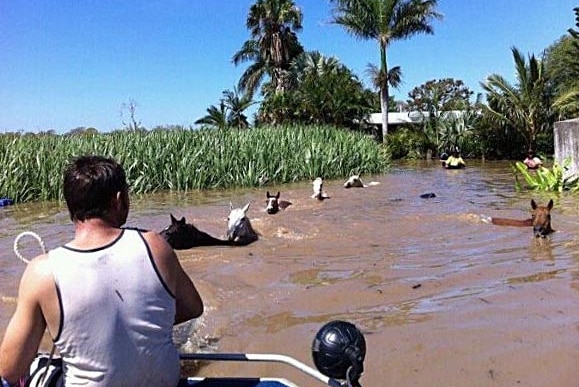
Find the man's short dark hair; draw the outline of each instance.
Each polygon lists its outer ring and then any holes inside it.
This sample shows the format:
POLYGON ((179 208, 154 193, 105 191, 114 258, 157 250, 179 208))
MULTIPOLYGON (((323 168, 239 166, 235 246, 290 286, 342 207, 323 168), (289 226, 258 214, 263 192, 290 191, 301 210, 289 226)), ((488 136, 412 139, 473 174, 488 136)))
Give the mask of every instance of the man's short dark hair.
POLYGON ((113 159, 101 156, 89 155, 76 158, 66 168, 64 174, 64 195, 71 219, 81 221, 93 218, 104 218, 110 208, 112 201, 116 196, 118 192, 126 192, 128 188, 125 172, 122 166, 113 159))

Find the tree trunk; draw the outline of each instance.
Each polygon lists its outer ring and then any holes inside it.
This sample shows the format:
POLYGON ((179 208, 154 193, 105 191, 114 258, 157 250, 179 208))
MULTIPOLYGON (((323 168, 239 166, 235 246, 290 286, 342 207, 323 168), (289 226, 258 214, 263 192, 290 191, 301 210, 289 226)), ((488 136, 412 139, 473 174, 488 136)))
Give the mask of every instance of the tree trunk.
POLYGON ((380 43, 381 65, 381 75, 380 96, 381 109, 382 121, 382 142, 385 143, 387 142, 388 127, 388 115, 389 93, 389 89, 388 68, 386 56, 386 43, 381 41, 380 43))
POLYGON ((381 89, 380 96, 381 107, 382 123, 382 140, 385 144, 386 140, 388 132, 388 91, 387 87, 381 89))

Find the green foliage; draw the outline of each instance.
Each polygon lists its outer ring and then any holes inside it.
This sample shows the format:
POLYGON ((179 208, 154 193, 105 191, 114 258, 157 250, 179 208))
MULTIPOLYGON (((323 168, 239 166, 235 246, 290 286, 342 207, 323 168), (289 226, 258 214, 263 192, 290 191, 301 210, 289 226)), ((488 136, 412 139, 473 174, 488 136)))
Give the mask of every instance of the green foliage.
POLYGON ((393 159, 419 159, 424 158, 427 146, 424 135, 411 128, 401 128, 389 134, 387 143, 388 149, 393 159))
POLYGON ((473 130, 476 126, 477 122, 480 118, 479 114, 473 110, 466 110, 463 112, 458 113, 452 112, 447 112, 443 113, 437 122, 437 130, 439 134, 438 138, 440 139, 438 146, 438 150, 447 151, 454 148, 459 148, 465 155, 465 149, 468 148, 473 139, 473 130))
POLYGON ((496 74, 490 75, 485 82, 480 84, 487 93, 488 105, 485 105, 485 111, 490 119, 494 120, 497 125, 507 125, 517 131, 524 138, 527 150, 532 150, 536 145, 536 138, 538 133, 550 129, 554 119, 551 100, 548 90, 547 78, 543 62, 533 55, 529 55, 528 62, 519 50, 513 46, 511 50, 514 58, 517 80, 516 84, 510 84, 503 76, 496 74))
POLYGON ((195 121, 195 124, 213 128, 225 129, 228 125, 227 118, 227 108, 224 100, 220 100, 219 107, 212 105, 206 109, 207 114, 199 119, 195 121))
POLYGON ((565 172, 568 168, 571 162, 571 158, 567 158, 561 166, 556 161, 551 169, 542 166, 532 172, 528 170, 527 166, 522 162, 518 161, 512 166, 512 170, 515 177, 515 183, 516 189, 520 191, 523 187, 519 179, 519 175, 522 175, 526 183, 526 187, 531 190, 564 192, 564 190, 577 189, 577 177, 573 176, 565 178, 565 172))
POLYGON ((473 93, 464 83, 462 80, 456 80, 452 78, 444 78, 446 79, 431 80, 421 85, 416 87, 408 93, 409 99, 407 102, 410 110, 425 111, 435 114, 437 112, 456 110, 467 110, 470 106, 470 99, 473 93))
POLYGON ((247 117, 244 113, 254 102, 251 95, 246 93, 242 93, 236 88, 233 90, 224 90, 222 94, 223 96, 219 103, 219 107, 212 105, 206 110, 208 114, 201 118, 195 121, 195 124, 213 128, 218 128, 223 129, 232 127, 241 129, 250 127, 247 117))
MULTIPOLYGON (((333 22, 343 27, 347 32, 360 39, 367 40, 373 40, 378 43, 380 55, 380 62, 379 71, 373 71, 376 75, 371 78, 380 83, 376 85, 380 89, 381 109, 387 112, 389 96, 389 83, 396 84, 400 82, 400 70, 390 72, 387 61, 387 50, 391 42, 406 39, 418 34, 433 34, 432 20, 441 19, 443 15, 436 11, 437 0, 403 0, 395 1, 373 0, 330 0, 334 5, 333 11, 333 22)), ((382 124, 382 136, 385 142, 388 129, 387 114, 386 119, 382 124)))
MULTIPOLYGON (((474 135, 477 139, 478 147, 478 154, 488 159, 508 159, 513 160, 520 159, 528 152, 525 140, 521 134, 506 123, 497 123, 495 117, 492 117, 488 109, 483 109, 479 120, 474 130, 474 135)), ((538 145, 534 152, 544 151, 544 148, 539 148, 538 145)), ((537 144, 541 143, 539 140, 537 144)))
POLYGON ((374 93, 365 89, 363 85, 352 72, 335 58, 323 56, 317 51, 302 54, 292 62, 289 78, 289 88, 283 93, 267 92, 258 113, 259 121, 263 123, 276 124, 293 123, 321 125, 325 124, 343 127, 354 127, 356 122, 360 122, 375 108, 374 99, 374 93))
POLYGON ((233 64, 238 65, 245 62, 253 62, 242 75, 239 84, 240 91, 253 95, 267 76, 269 76, 270 89, 283 92, 287 86, 286 77, 290 62, 302 52, 303 48, 297 37, 297 33, 302 30, 303 15, 301 9, 297 7, 293 0, 257 0, 250 8, 247 18, 246 26, 250 32, 251 38, 245 42, 240 50, 233 55, 233 64))
POLYGON ((577 29, 568 29, 569 35, 565 36, 546 49, 545 57, 546 69, 550 79, 550 84, 555 95, 554 108, 557 109, 561 119, 576 118, 579 114, 579 6, 574 9, 577 29))
POLYGON ((73 157, 85 154, 98 154, 113 157, 124 165, 132 192, 137 194, 166 190, 182 191, 204 189, 259 186, 266 182, 278 184, 310 179, 320 176, 328 179, 348 176, 352 173, 381 173, 389 166, 389 157, 384 148, 367 136, 361 134, 325 126, 306 127, 284 126, 280 127, 265 127, 248 130, 183 130, 123 131, 88 136, 80 135, 0 135, 0 194, 11 198, 17 202, 55 200, 62 199, 62 173, 65 166, 73 157))

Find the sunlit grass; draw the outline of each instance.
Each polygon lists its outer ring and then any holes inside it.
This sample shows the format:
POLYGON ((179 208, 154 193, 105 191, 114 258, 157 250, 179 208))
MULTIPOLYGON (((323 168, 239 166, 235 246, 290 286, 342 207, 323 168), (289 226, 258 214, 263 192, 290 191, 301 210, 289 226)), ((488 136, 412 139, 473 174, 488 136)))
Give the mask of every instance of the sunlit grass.
POLYGON ((221 188, 246 187, 293 182, 322 176, 327 179, 344 177, 354 173, 382 173, 388 168, 390 160, 384 147, 363 134, 327 127, 286 127, 240 130, 158 130, 147 132, 121 131, 110 133, 86 135, 0 135, 0 196, 11 198, 17 202, 53 200, 62 200, 62 172, 66 164, 75 156, 86 154, 99 154, 113 157, 123 164, 133 193, 145 193, 168 190, 182 191, 221 188))

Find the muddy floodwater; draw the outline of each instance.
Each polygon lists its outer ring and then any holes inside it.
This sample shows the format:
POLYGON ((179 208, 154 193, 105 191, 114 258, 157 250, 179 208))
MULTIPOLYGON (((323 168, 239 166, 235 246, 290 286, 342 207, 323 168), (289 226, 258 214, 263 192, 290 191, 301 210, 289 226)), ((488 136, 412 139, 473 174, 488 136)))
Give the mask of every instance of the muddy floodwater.
MULTIPOLYGON (((326 181, 324 187, 331 198, 321 202, 311 198, 312 190, 309 182, 255 189, 149 195, 134 198, 128 225, 160 230, 170 222, 169 214, 182 217, 214 236, 224 237, 230 200, 237 206, 252 202, 248 214, 261 239, 246 247, 206 247, 177 252, 180 260, 200 290, 206 304, 206 312, 193 329, 191 343, 203 342, 204 351, 286 354, 313 366, 310 349, 314 335, 324 323, 338 319, 354 322, 364 334, 367 342, 365 372, 360 381, 364 387, 410 386, 508 386, 579 386, 579 193, 516 192, 510 162, 470 162, 466 170, 444 170, 435 162, 400 164, 384 175, 362 176, 365 183, 375 181, 381 184, 363 188, 344 189, 341 181, 326 181), (483 220, 491 216, 521 219, 529 218, 531 198, 542 204, 552 198, 555 204, 552 214, 553 235, 548 239, 535 239, 530 228, 493 226, 483 220), (264 212, 266 190, 294 203, 286 210, 272 216, 264 212), (420 195, 433 192, 435 197, 423 200, 420 195)), ((15 307, 18 282, 25 266, 12 252, 14 239, 21 231, 33 231, 42 236, 47 248, 53 248, 71 238, 73 230, 64 207, 57 203, 36 203, 0 208, 1 279, 0 325, 2 334, 15 307)), ((322 385, 288 366, 277 364, 221 363, 200 367, 200 375, 282 376, 304 386, 322 385)), ((36 241, 23 238, 20 251, 27 257, 39 252, 36 241)), ((191 350, 181 328, 178 340, 191 350)), ((48 338, 42 344, 49 350, 48 338)))

